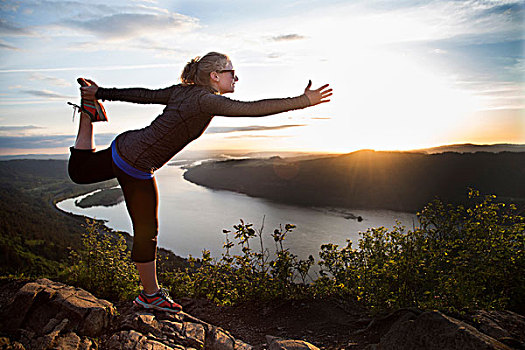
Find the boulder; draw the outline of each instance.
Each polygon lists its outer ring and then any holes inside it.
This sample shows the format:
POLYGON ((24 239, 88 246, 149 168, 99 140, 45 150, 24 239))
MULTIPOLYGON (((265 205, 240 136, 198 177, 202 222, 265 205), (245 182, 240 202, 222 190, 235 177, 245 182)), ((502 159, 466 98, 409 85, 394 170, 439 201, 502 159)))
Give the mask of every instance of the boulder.
POLYGON ((307 342, 299 340, 284 339, 267 335, 266 338, 268 345, 268 350, 319 350, 319 348, 307 342))
POLYGON ((104 349, 135 349, 163 350, 170 349, 251 350, 252 346, 234 338, 226 331, 182 312, 176 315, 159 311, 146 310, 134 306, 126 310, 124 314, 117 317, 115 308, 110 302, 97 298, 83 290, 46 279, 41 279, 24 285, 15 295, 2 312, 0 332, 10 335, 0 339, 0 348, 15 349, 33 349, 37 350, 52 349, 77 350, 104 349), (93 338, 98 339, 94 343, 93 338))
MULTIPOLYGON (((386 334, 395 323, 410 320, 416 319, 423 312, 419 309, 415 308, 403 308, 394 311, 384 316, 378 317, 371 320, 365 328, 356 331, 351 335, 357 336, 365 334, 369 342, 374 344, 379 342, 382 336, 386 334)), ((365 322, 366 318, 362 321, 365 322)))
POLYGON ((414 319, 400 318, 381 339, 377 348, 383 350, 407 349, 418 350, 441 350, 446 349, 455 350, 505 350, 510 349, 508 346, 487 335, 480 332, 475 328, 465 323, 436 311, 423 313, 414 319))
POLYGON ((8 305, 2 315, 4 322, 4 328, 8 331, 14 331, 18 329, 24 329, 29 330, 40 336, 63 331, 72 331, 82 336, 97 337, 103 330, 109 326, 115 314, 115 309, 111 303, 97 298, 83 289, 73 287, 46 279, 40 279, 34 282, 25 284, 16 294, 13 301, 8 305))
POLYGON ((492 310, 488 311, 484 310, 478 310, 470 315, 468 321, 474 325, 478 330, 499 341, 507 345, 517 348, 525 348, 525 317, 510 311, 502 311, 492 310))

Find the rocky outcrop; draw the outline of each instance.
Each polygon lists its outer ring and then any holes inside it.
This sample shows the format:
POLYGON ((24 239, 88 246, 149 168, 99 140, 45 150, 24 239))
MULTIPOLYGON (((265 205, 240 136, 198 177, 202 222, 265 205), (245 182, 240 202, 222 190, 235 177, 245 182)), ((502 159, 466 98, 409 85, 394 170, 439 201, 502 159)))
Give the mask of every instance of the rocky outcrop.
POLYGON ((115 315, 115 309, 112 304, 107 301, 96 298, 89 293, 81 289, 54 282, 47 279, 42 279, 32 283, 27 283, 18 291, 11 302, 2 313, 2 329, 8 333, 18 335, 18 339, 26 348, 37 349, 45 349, 62 344, 77 344, 66 348, 82 348, 89 349, 92 344, 88 337, 96 337, 104 332, 110 325, 115 315))
POLYGON ((430 311, 426 312, 416 309, 401 309, 384 317, 373 320, 367 328, 354 333, 354 335, 367 334, 373 344, 369 345, 367 349, 372 350, 378 349, 385 350, 410 349, 415 350, 441 350, 445 349, 470 350, 492 350, 525 349, 525 317, 508 311, 477 311, 464 317, 465 322, 446 315, 438 311, 430 311))
POLYGON ((498 311, 494 310, 488 311, 482 310, 478 310, 467 317, 467 320, 480 331, 493 338, 509 346, 521 349, 525 349, 525 317, 510 311, 498 311))
MULTIPOLYGON (((183 312, 175 315, 164 312, 144 310, 126 303, 119 308, 120 314, 110 302, 99 299, 84 290, 45 279, 41 279, 16 288, 17 292, 8 303, 3 302, 0 318, 0 349, 61 349, 70 350, 111 349, 147 349, 154 350, 177 349, 250 350, 254 347, 236 338, 227 331, 183 312)), ((525 349, 525 317, 509 311, 478 311, 453 317, 437 311, 424 311, 414 308, 396 310, 387 316, 370 319, 359 319, 351 323, 355 328, 369 325, 348 335, 348 347, 359 349, 404 349, 419 350, 471 349, 490 350, 525 349)), ((304 341, 266 336, 265 348, 269 350, 315 350, 319 348, 304 341)))
MULTIPOLYGON (((252 346, 232 336, 228 331, 200 320, 183 312, 175 315, 163 312, 145 310, 135 307, 128 308, 122 315, 117 315, 116 309, 110 302, 102 300, 83 290, 46 279, 42 279, 23 285, 2 312, 1 331, 10 337, 0 337, 0 349, 54 349, 75 350, 106 349, 127 349, 131 350, 142 349, 157 350, 178 349, 251 350, 252 346)), ((295 346, 301 342, 279 340, 272 342, 269 349, 318 349, 305 343, 300 347, 295 346)))

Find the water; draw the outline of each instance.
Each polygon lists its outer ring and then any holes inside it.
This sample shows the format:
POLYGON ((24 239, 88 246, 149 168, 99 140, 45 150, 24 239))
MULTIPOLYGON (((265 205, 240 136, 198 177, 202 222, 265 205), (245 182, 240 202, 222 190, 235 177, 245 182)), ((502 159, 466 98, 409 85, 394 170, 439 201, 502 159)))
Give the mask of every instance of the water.
MULTIPOLYGON (((344 246, 349 238, 356 244, 359 237, 358 232, 364 232, 370 227, 386 226, 391 229, 397 220, 408 228, 412 228, 416 218, 415 214, 382 210, 335 210, 328 208, 308 208, 282 204, 263 199, 255 198, 233 192, 212 190, 191 183, 183 179, 183 169, 173 166, 165 166, 156 173, 160 199, 159 208, 159 246, 166 248, 183 257, 193 256, 200 257, 203 249, 209 249, 214 257, 220 257, 225 239, 222 229, 233 230, 232 226, 239 223, 240 219, 253 224, 256 229, 260 228, 264 216, 264 245, 272 251, 276 248, 271 233, 281 224, 292 223, 298 227, 286 237, 284 245, 301 258, 305 258, 311 254, 317 259, 320 246, 326 243, 332 243, 344 246), (362 223, 352 219, 345 219, 348 213, 363 217, 362 223)), ((132 232, 131 222, 124 203, 109 207, 100 206, 83 209, 75 206, 74 201, 85 196, 64 200, 56 205, 64 211, 107 221, 106 225, 116 230, 132 232)), ((252 248, 260 249, 259 239, 253 239, 251 244, 252 248)))

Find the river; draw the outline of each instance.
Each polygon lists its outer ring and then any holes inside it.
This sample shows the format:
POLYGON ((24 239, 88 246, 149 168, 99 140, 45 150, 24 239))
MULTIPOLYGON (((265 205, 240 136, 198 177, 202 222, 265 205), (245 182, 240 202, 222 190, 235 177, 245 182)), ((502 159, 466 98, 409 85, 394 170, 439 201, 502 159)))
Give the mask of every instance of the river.
MULTIPOLYGON (((166 248, 183 257, 193 256, 200 257, 203 249, 209 249, 214 257, 220 257, 225 239, 223 229, 233 230, 232 226, 238 224, 242 218, 245 222, 254 223, 254 228, 259 229, 265 216, 263 235, 265 247, 274 252, 275 245, 271 233, 281 224, 292 223, 298 227, 286 237, 284 245, 301 258, 307 258, 311 253, 317 261, 320 246, 328 242, 344 246, 347 239, 353 240, 355 248, 359 237, 359 232, 365 232, 368 228, 383 226, 391 229, 397 220, 410 230, 417 221, 416 216, 412 213, 397 212, 385 210, 372 210, 301 207, 278 203, 233 192, 212 190, 191 183, 183 179, 184 170, 177 166, 166 166, 156 172, 159 194, 159 246, 166 248), (364 218, 361 222, 347 218, 350 214, 364 218)), ((131 223, 124 202, 110 207, 98 206, 84 209, 76 206, 75 201, 85 196, 67 199, 58 203, 57 207, 64 211, 107 221, 106 225, 116 230, 132 232, 131 223)), ((259 240, 254 239, 251 244, 252 248, 260 249, 259 240)))

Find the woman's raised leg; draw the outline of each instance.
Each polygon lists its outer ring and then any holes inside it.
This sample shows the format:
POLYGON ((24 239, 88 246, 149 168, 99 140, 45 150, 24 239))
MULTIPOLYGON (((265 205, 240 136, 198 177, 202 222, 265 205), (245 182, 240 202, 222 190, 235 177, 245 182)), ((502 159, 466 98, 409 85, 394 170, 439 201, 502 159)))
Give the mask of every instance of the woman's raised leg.
POLYGON ((80 116, 78 132, 74 146, 69 148, 71 153, 68 164, 68 173, 72 181, 78 184, 90 184, 116 178, 113 169, 113 164, 111 150, 110 148, 95 152, 94 132, 92 123, 90 117, 86 113, 82 112, 80 116))

